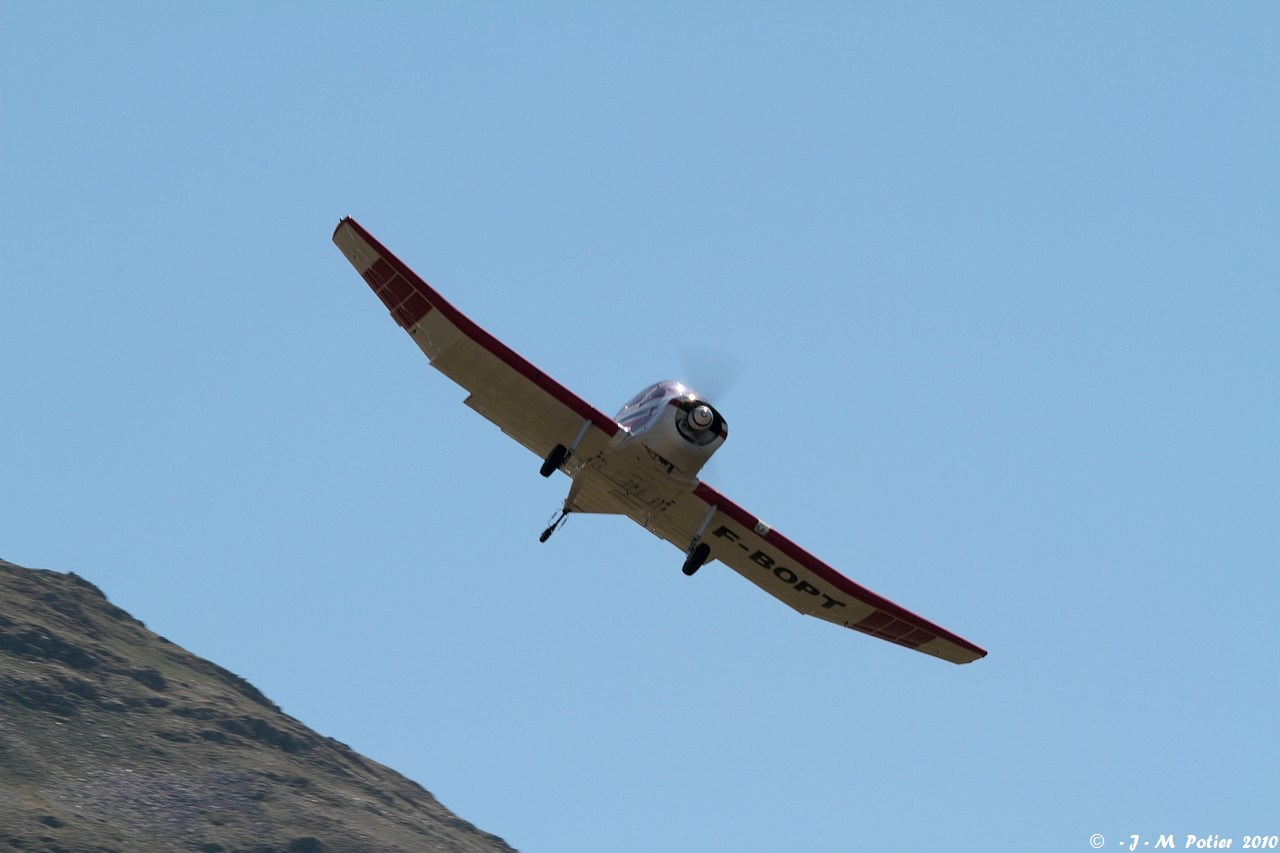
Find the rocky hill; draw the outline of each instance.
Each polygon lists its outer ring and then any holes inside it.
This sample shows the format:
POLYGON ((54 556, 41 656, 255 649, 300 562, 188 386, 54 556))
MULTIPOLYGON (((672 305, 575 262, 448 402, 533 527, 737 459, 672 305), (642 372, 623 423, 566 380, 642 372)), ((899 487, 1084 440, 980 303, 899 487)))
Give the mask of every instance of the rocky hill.
POLYGON ((511 851, 507 844, 450 813, 419 785, 294 721, 245 680, 170 643, 109 602, 94 585, 75 575, 23 568, 0 560, 0 848, 24 851, 156 851, 332 853, 336 851, 511 851))

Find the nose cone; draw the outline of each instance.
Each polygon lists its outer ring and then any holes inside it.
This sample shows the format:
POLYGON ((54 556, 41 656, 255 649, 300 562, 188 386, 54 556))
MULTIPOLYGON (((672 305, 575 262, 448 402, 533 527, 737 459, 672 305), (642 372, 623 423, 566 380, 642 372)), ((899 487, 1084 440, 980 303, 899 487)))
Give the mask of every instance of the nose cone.
POLYGON ((707 429, 714 423, 714 414, 709 406, 705 404, 700 404, 691 411, 689 417, 691 424, 698 429, 707 429))

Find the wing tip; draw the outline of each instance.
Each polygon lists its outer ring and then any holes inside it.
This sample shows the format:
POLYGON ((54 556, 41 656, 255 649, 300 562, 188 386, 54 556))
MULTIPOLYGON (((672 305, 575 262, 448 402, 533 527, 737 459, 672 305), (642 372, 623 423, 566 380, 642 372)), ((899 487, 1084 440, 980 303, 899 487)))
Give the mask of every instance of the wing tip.
POLYGON ((953 655, 947 655, 939 651, 930 653, 941 659, 957 665, 966 665, 985 658, 989 652, 970 643, 957 649, 951 649, 953 655))
POLYGON ((350 225, 358 227, 358 225, 354 219, 354 218, 348 215, 341 218, 334 230, 333 237, 335 240, 344 227, 350 225))

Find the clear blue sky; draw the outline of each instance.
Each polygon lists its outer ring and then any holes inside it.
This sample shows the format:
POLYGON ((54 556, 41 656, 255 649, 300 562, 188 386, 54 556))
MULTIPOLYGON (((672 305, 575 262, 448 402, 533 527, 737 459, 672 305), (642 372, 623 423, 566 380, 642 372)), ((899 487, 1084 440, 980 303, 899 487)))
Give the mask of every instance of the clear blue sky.
POLYGON ((1280 9, 1273 3, 465 4, 117 4, 5 2, 0 8, 0 214, 8 259, 0 281, 0 558, 85 575, 154 630, 249 679, 292 715, 420 782, 461 815, 526 851, 1087 850, 1095 832, 1114 850, 1132 834, 1280 834, 1277 653, 1280 553, 1280 9), (649 382, 681 375, 680 351, 702 343, 740 362, 742 378, 720 403, 733 431, 707 479, 850 577, 990 649, 988 659, 959 668, 795 614, 720 565, 685 579, 679 552, 623 519, 575 518, 546 546, 536 537, 569 485, 461 404, 463 393, 432 369, 330 242, 333 226, 350 213, 479 323, 608 413, 649 382))

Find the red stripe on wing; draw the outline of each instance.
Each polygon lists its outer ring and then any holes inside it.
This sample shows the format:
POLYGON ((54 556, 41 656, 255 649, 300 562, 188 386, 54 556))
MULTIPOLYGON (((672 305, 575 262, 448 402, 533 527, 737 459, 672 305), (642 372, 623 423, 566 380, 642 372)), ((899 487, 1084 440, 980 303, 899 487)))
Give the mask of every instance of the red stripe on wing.
POLYGON ((620 427, 617 423, 544 373, 471 320, 451 304, 352 218, 348 217, 339 222, 338 229, 348 225, 381 256, 362 276, 401 326, 408 329, 419 322, 434 308, 465 335, 581 417, 587 419, 608 436, 613 437, 620 427))
MULTIPOLYGON (((982 648, 854 582, 786 537, 771 529, 760 537, 789 558, 814 573, 837 589, 876 609, 873 613, 849 627, 913 649, 940 637, 984 658, 987 652, 982 648)), ((709 485, 700 482, 693 494, 747 529, 754 531, 760 520, 709 485)))

